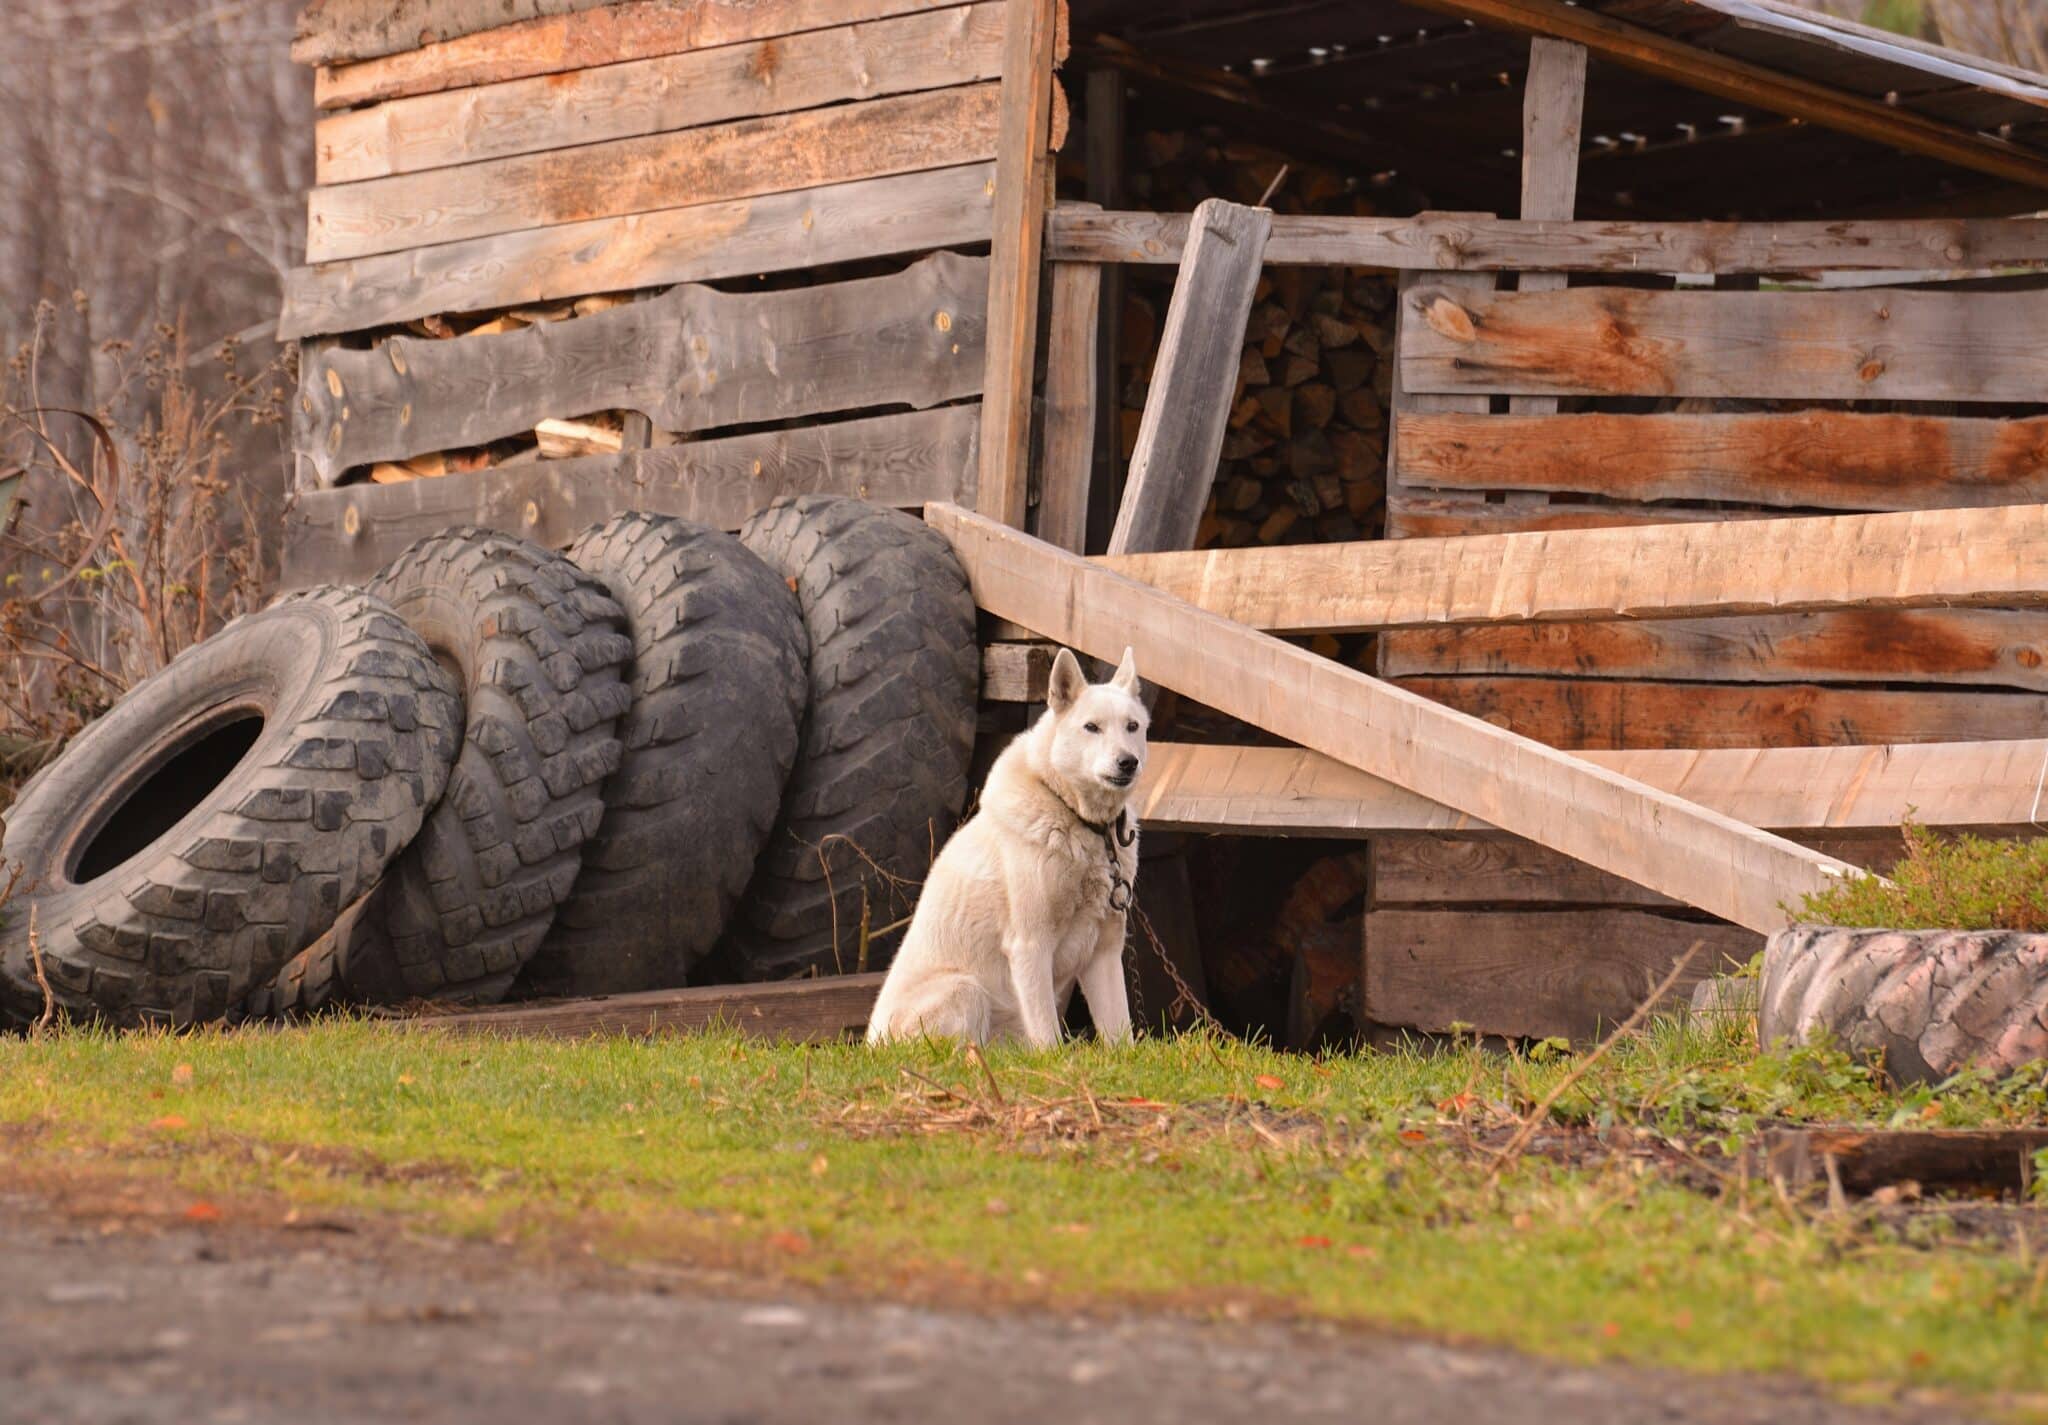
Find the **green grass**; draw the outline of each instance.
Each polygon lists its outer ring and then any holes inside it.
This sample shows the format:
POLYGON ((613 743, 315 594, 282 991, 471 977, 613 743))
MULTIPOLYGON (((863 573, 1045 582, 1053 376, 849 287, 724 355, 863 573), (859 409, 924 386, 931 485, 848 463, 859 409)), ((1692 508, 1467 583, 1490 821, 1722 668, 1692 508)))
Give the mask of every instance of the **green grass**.
POLYGON ((1933 1214, 1898 1225, 1794 1203, 1715 1157, 1767 1119, 1974 1124, 2041 1121, 2048 1078, 1960 1082, 1893 1096, 1864 1068, 1817 1048, 1757 1058, 1746 1035, 1659 1023, 1609 1056, 1557 1105, 1561 1125, 1612 1125, 1721 1190, 1687 1186, 1624 1152, 1565 1164, 1531 1155, 1487 1182, 1488 1152, 1575 1061, 1557 1052, 1508 1059, 1469 1049, 1302 1059, 1202 1036, 1037 1054, 992 1050, 988 1070, 939 1048, 773 1047, 720 1035, 658 1041, 476 1042, 340 1021, 289 1033, 114 1036, 77 1030, 42 1043, 0 1041, 0 1159, 31 1178, 143 1177, 242 1216, 348 1211, 425 1229, 634 1260, 716 1264, 842 1289, 988 1301, 1145 1304, 1228 1317, 1273 1312, 1495 1342, 1578 1361, 1623 1357, 1701 1370, 1790 1371, 1856 1390, 1928 1389, 2019 1411, 2048 1405, 2048 1245, 1966 1240, 1933 1214))
POLYGON ((1809 924, 1899 929, 2048 931, 2048 839, 1987 839, 1966 834, 1947 838, 1920 825, 1904 826, 1906 854, 1885 878, 1857 876, 1804 899, 1797 920, 1809 924))

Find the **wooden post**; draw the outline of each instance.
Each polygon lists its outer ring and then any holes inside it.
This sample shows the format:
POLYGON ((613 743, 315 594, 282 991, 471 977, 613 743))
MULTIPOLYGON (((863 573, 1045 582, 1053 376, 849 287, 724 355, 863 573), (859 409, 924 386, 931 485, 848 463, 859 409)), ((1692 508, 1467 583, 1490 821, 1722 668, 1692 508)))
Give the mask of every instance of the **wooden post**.
POLYGON ((1044 427, 1040 453, 1040 496, 1034 527, 1039 538, 1074 553, 1085 553, 1095 439, 1097 435, 1097 340, 1102 267, 1092 263, 1052 263, 1045 388, 1044 427))
POLYGON ((999 116, 983 410, 976 504, 979 511, 1014 528, 1023 528, 1027 510, 1031 411, 1044 220, 1051 196, 1050 138, 1053 74, 1058 42, 1059 0, 1007 0, 999 116))
POLYGON ((1197 207, 1168 310, 1109 553, 1120 554, 1191 548, 1220 457, 1244 336, 1272 218, 1271 211, 1209 198, 1197 207))
MULTIPOLYGON (((1096 430, 1093 449, 1094 468, 1089 491, 1086 549, 1091 553, 1106 548, 1122 494, 1120 321, 1122 316, 1124 284, 1122 264, 1108 263, 1101 265, 1096 368, 1097 375, 1096 430)), ((1107 209, 1119 209, 1125 204, 1126 80, 1120 71, 1105 66, 1089 72, 1085 93, 1086 187, 1088 201, 1107 209)))
MULTIPOLYGON (((1568 220, 1573 216, 1577 184, 1588 51, 1579 44, 1538 37, 1531 40, 1529 65, 1524 91, 1521 218, 1568 220)), ((1526 292, 1556 290, 1568 285, 1563 273, 1531 272, 1520 275, 1518 290, 1526 292)), ((1556 397, 1513 397, 1510 402, 1511 412, 1530 414, 1556 414, 1556 397)))

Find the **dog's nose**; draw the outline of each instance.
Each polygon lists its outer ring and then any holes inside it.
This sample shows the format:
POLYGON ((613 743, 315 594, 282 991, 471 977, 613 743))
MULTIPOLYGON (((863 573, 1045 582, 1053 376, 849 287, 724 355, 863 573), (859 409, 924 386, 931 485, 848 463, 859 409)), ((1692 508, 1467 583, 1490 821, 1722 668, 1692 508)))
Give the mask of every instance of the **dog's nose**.
POLYGON ((1140 762, 1136 756, 1126 754, 1120 757, 1117 764, 1120 773, 1127 776, 1134 774, 1140 762))

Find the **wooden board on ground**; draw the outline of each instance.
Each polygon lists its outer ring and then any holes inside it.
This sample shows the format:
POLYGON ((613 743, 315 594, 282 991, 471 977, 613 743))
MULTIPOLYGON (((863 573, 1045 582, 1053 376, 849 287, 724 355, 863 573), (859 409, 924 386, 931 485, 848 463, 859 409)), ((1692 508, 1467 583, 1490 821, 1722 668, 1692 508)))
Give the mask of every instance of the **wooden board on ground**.
POLYGON ((1809 684, 1721 684, 1523 677, 1411 677, 1398 680, 1399 687, 1553 747, 1567 749, 1780 747, 2026 739, 2048 736, 2048 700, 2036 694, 1932 689, 1835 688, 1809 684))
POLYGON ((994 164, 980 163, 919 173, 841 183, 791 192, 567 224, 291 270, 286 279, 279 338, 364 330, 437 314, 479 311, 606 292, 786 271, 988 240, 994 164))
POLYGON ((1100 658, 1114 659, 1130 646, 1144 677, 1227 714, 1405 786, 1410 790, 1755 930, 1783 924, 1781 905, 1832 883, 1853 868, 1716 813, 1450 710, 1160 592, 957 507, 933 504, 925 516, 956 548, 981 607, 1100 658))
POLYGON ((1003 5, 987 0, 979 4, 584 70, 564 79, 550 75, 402 99, 321 119, 315 131, 316 182, 337 184, 657 133, 832 104, 983 81, 998 76, 1003 5))
POLYGON ((1810 517, 1744 522, 1694 520, 1671 525, 1148 554, 1105 560, 1105 566, 1238 622, 1269 630, 1336 632, 1436 625, 1685 617, 1858 608, 2037 606, 2048 600, 2048 505, 1810 517))
POLYGON ((1829 1183, 1831 1173, 1845 1191, 1862 1194, 1911 1182, 1926 1191, 2019 1193, 2033 1182, 2033 1156, 2048 1146, 2048 1128, 1872 1130, 1822 1127, 1765 1129, 1758 1144, 1768 1172, 1794 1189, 1829 1183))
POLYGON ((1702 946, 1669 994, 1669 1002, 1684 1002, 1697 981, 1742 966, 1762 947, 1763 936, 1738 926, 1692 921, 1640 910, 1469 912, 1374 909, 1365 920, 1365 1019, 1376 1024, 1441 1032, 1463 1023, 1486 1033, 1518 1038, 1562 1036, 1583 1044, 1625 1020, 1695 942, 1702 946))
MULTIPOLYGON (((1908 817, 1926 826, 1995 835, 2038 834, 2036 790, 2048 761, 2048 740, 2008 742, 1769 749, 1588 751, 1580 759, 1725 813, 1743 823, 1793 835, 1821 832, 1891 833, 1908 817)), ((1134 808, 1143 823, 1163 829, 1344 838, 1408 832, 1488 834, 1497 827, 1320 754, 1299 748, 1210 746, 1161 742, 1153 744, 1134 808)))
POLYGON ((1497 674, 1745 682, 1941 683, 2048 692, 2048 612, 1963 609, 1791 614, 1746 618, 1409 629, 1384 633, 1379 642, 1381 676, 1497 674))
POLYGON ((1454 291, 1423 281, 1404 291, 1399 340, 1402 381, 1415 392, 1739 398, 1880 399, 2031 402, 2048 389, 2048 355, 2037 336, 2048 320, 2048 292, 1956 293, 1880 289, 1824 292, 1656 291, 1613 287, 1530 293, 1454 291))
POLYGON ((1662 415, 1579 414, 1549 418, 1419 412, 1403 422, 1397 476, 1407 484, 1446 489, 1567 491, 1623 500, 1717 500, 1782 506, 1875 511, 2032 503, 2048 498, 2048 418, 2003 420, 1811 410, 1784 414, 1662 415))
POLYGON ((416 539, 457 525, 474 524, 505 531, 550 547, 562 547, 585 528, 627 508, 672 515, 730 530, 779 496, 834 492, 898 507, 916 508, 933 498, 971 499, 980 409, 970 403, 925 411, 802 425, 786 429, 661 447, 619 456, 528 463, 385 486, 359 484, 302 494, 285 516, 282 580, 285 587, 366 579, 416 539))
POLYGON ((512 1004, 451 1013, 433 1013, 397 1020, 408 1028, 432 1032, 495 1037, 585 1038, 595 1036, 643 1037, 728 1027, 754 1037, 783 1041, 822 1042, 846 1039, 863 1033, 884 975, 872 973, 754 985, 713 985, 534 1004, 512 1004))
POLYGON ((988 261, 940 251, 893 275, 777 292, 730 294, 694 285, 602 312, 497 335, 438 340, 396 337, 368 350, 327 349, 303 379, 294 426, 296 448, 307 451, 324 485, 351 467, 463 447, 529 431, 544 418, 620 409, 642 412, 662 431, 684 432, 885 405, 924 407, 974 394, 980 389, 988 261))

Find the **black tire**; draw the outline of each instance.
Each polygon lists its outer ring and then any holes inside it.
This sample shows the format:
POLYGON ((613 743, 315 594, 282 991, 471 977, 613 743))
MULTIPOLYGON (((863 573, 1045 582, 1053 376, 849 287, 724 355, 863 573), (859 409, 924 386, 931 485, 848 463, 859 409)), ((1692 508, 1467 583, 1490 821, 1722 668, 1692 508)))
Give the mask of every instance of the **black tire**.
POLYGON ((461 707, 455 688, 424 645, 387 604, 359 589, 322 588, 288 598, 236 621, 136 687, 25 788, 11 810, 0 856, 24 869, 23 884, 0 929, 0 1004, 18 1021, 42 1011, 29 939, 31 905, 42 962, 57 1006, 68 1015, 124 1026, 147 1022, 189 1025, 225 1018, 369 889, 414 836, 444 788, 460 737, 461 707))
MULTIPOLYGON (((741 541, 794 587, 810 639, 809 698, 802 751, 785 792, 782 815, 720 958, 725 971, 756 980, 856 971, 863 910, 873 931, 906 914, 937 846, 949 836, 963 806, 976 727, 979 675, 976 612, 966 575, 945 540, 916 519, 897 511, 837 496, 804 496, 776 501, 741 529, 741 541)), ((875 935, 868 944, 867 968, 879 968, 901 934, 875 935)))
POLYGON ((726 533, 671 517, 627 512, 585 532, 570 546, 570 557, 623 603, 634 644, 631 711, 621 725, 623 761, 605 788, 606 812, 570 899, 529 972, 527 985, 542 994, 601 994, 678 985, 719 939, 774 823, 783 785, 796 754, 805 693, 805 637, 795 602, 785 584, 726 533))
POLYGON ((371 583, 456 677, 467 701, 464 741, 444 796, 346 934, 327 935, 290 963, 250 1011, 274 1017, 312 1012, 339 998, 372 1003, 416 998, 475 1003, 497 1002, 536 951, 575 881, 583 848, 603 816, 602 783, 620 765, 615 726, 630 704, 623 671, 632 651, 622 610, 600 585, 558 554, 500 532, 467 526, 424 537, 399 554, 371 583))

